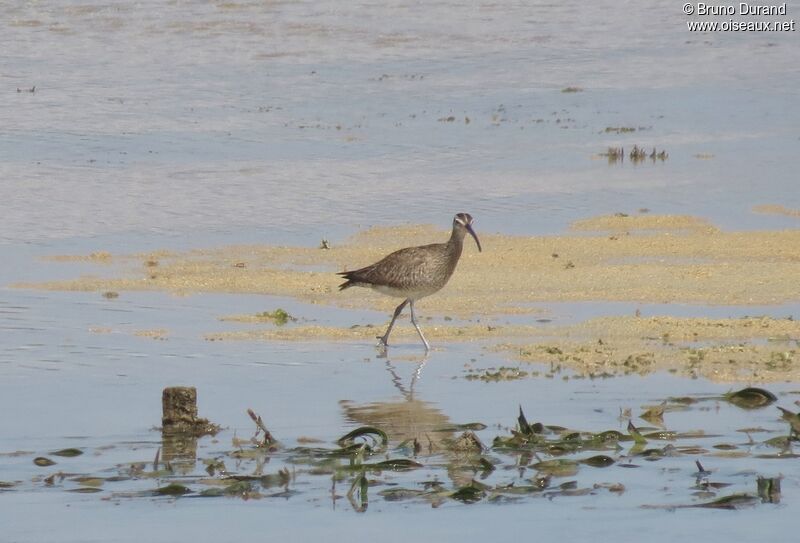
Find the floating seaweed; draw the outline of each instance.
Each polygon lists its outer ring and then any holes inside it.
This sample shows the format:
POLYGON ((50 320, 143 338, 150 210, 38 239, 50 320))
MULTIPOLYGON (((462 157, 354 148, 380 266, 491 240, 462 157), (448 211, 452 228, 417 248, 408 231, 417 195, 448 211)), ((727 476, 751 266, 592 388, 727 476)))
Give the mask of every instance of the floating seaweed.
POLYGON ((723 399, 743 409, 757 409, 765 407, 777 401, 777 397, 773 394, 765 389, 753 387, 748 387, 737 391, 726 393, 723 397, 723 399))
MULTIPOLYGON (((255 314, 255 318, 262 321, 271 321, 277 326, 282 326, 288 323, 297 321, 297 318, 291 315, 285 310, 281 308, 278 308, 270 312, 266 311, 260 312, 255 314)), ((326 246, 321 248, 327 248, 326 246)))
POLYGON ((83 454, 82 450, 75 448, 65 448, 67 449, 62 449, 51 453, 52 455, 57 456, 69 458, 78 456, 83 454))
MULTIPOLYGON (((586 483, 588 469, 604 474, 620 473, 610 466, 645 469, 653 463, 669 462, 669 470, 685 470, 687 494, 694 502, 677 505, 644 506, 670 509, 693 508, 732 509, 781 501, 780 477, 750 475, 758 493, 737 491, 721 497, 719 493, 739 481, 711 478, 718 471, 704 466, 707 457, 719 462, 727 453, 756 458, 785 459, 798 457, 790 448, 796 436, 792 423, 799 416, 786 409, 778 408, 792 429, 789 435, 767 435, 758 442, 760 454, 748 453, 753 447, 722 442, 701 447, 691 440, 716 438, 706 431, 678 431, 663 426, 663 414, 673 408, 686 409, 699 402, 720 400, 718 395, 701 398, 671 398, 656 405, 655 413, 662 415, 661 427, 636 426, 628 417, 627 430, 590 431, 530 420, 520 405, 512 428, 504 428, 485 446, 477 433, 492 430, 482 423, 435 425, 427 439, 437 439, 437 450, 424 453, 416 437, 399 441, 388 428, 366 424, 351 430, 332 443, 304 437, 293 447, 278 443, 262 418, 251 409, 246 412, 257 428, 252 439, 233 438, 232 450, 218 450, 205 458, 197 458, 197 446, 184 466, 170 450, 166 436, 152 459, 117 466, 118 475, 57 471, 41 475, 37 481, 49 490, 58 489, 77 494, 97 494, 115 499, 157 498, 171 500, 198 498, 247 500, 292 497, 314 489, 313 481, 327 481, 333 503, 342 498, 356 512, 366 512, 371 500, 423 503, 436 507, 449 501, 463 504, 490 503, 500 504, 532 499, 585 496, 590 494, 626 492, 625 484, 613 481, 586 483), (136 486, 140 488, 121 492, 117 488, 136 486)), ((725 395, 768 402, 771 394, 761 389, 748 388, 725 395)), ((90 451, 83 447, 56 450, 47 454, 63 458, 63 464, 90 451)), ((0 490, 14 492, 25 482, 0 482, 0 490)), ((48 458, 39 455, 33 460, 44 469, 55 464, 48 458)), ((762 430, 747 428, 748 436, 762 430)), ((644 406, 644 414, 654 407, 644 406)))
MULTIPOLYGON (((665 150, 657 150, 654 146, 649 153, 645 148, 635 145, 628 154, 630 161, 634 164, 639 164, 649 159, 654 163, 657 161, 663 162, 667 160, 669 156, 665 150)), ((599 155, 608 159, 609 164, 614 164, 618 162, 623 162, 626 154, 623 147, 612 147, 607 147, 607 150, 599 155)), ((622 127, 607 127, 605 132, 614 132, 619 133, 636 131, 636 128, 622 127)))

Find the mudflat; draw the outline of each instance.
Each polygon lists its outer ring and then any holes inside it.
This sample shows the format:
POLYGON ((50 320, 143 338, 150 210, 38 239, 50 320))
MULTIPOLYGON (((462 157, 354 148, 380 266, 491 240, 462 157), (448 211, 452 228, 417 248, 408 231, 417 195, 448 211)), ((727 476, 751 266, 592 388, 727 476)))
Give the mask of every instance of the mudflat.
MULTIPOLYGON (((790 317, 737 319, 605 317, 566 327, 501 323, 503 315, 537 313, 539 304, 564 301, 623 301, 639 303, 684 303, 718 305, 764 305, 796 302, 800 296, 800 229, 724 232, 700 217, 644 214, 599 216, 574 222, 569 231, 557 236, 512 236, 479 232, 485 250, 482 254, 467 245, 454 277, 442 291, 419 302, 420 313, 430 320, 423 327, 432 340, 490 340, 503 345, 522 360, 559 362, 595 374, 667 369, 721 379, 769 380, 800 377, 796 367, 800 324, 790 317)), ((88 261, 106 269, 103 274, 50 282, 16 284, 22 288, 116 292, 128 290, 155 290, 186 294, 203 292, 254 293, 293 297, 305 302, 351 308, 370 308, 390 312, 398 301, 362 288, 338 292, 340 280, 334 272, 364 266, 401 247, 444 241, 449 233, 424 224, 366 229, 340 244, 310 247, 240 245, 179 252, 165 250, 146 254, 115 255, 101 249, 89 255, 50 256, 49 261, 88 261)), ((376 322, 374 326, 341 327, 298 323, 207 335, 207 339, 353 340, 373 338, 386 323, 376 322)), ((219 315, 224 320, 270 323, 270 319, 255 315, 219 315)), ((413 337, 413 328, 401 322, 394 337, 413 337)))

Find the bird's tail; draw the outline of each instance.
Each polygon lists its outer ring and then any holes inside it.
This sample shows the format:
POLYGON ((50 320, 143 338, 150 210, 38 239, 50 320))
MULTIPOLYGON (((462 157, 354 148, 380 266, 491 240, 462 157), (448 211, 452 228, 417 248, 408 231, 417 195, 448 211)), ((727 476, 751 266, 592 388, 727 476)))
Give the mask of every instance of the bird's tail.
POLYGON ((346 279, 346 281, 338 286, 340 291, 347 289, 356 283, 351 275, 352 272, 338 272, 338 274, 346 279))

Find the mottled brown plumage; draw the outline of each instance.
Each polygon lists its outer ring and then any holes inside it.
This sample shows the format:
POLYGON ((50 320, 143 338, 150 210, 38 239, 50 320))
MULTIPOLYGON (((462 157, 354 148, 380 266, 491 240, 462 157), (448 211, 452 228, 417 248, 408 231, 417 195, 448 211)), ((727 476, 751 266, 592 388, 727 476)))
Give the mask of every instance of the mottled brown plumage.
POLYGON ((477 236, 471 226, 473 217, 466 213, 459 213, 454 217, 451 237, 447 242, 401 249, 388 255, 376 263, 356 270, 338 273, 347 280, 338 287, 343 290, 352 286, 366 287, 391 296, 405 299, 396 309, 386 333, 379 337, 380 343, 384 347, 388 345, 388 338, 395 321, 406 304, 410 305, 412 323, 415 327, 427 350, 429 345, 417 323, 414 311, 414 301, 432 294, 443 288, 453 274, 462 252, 464 238, 467 232, 474 238, 480 252, 481 247, 477 236))

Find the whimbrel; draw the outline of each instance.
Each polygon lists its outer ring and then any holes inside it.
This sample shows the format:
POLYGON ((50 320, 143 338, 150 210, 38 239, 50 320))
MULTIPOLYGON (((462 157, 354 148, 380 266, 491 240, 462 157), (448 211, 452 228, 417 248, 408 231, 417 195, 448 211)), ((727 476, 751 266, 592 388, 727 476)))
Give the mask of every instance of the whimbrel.
POLYGON ((339 286, 340 291, 353 286, 367 287, 387 295, 405 299, 396 308, 388 328, 383 336, 378 336, 380 346, 388 347, 388 338, 396 320, 406 305, 410 307, 411 321, 428 351, 430 347, 417 322, 414 310, 415 301, 435 293, 444 287, 453 273, 462 253, 464 238, 467 232, 475 239, 479 252, 481 247, 477 236, 472 228, 473 218, 467 213, 458 213, 454 218, 451 236, 447 242, 406 248, 393 252, 374 264, 356 270, 338 273, 347 280, 339 286))

